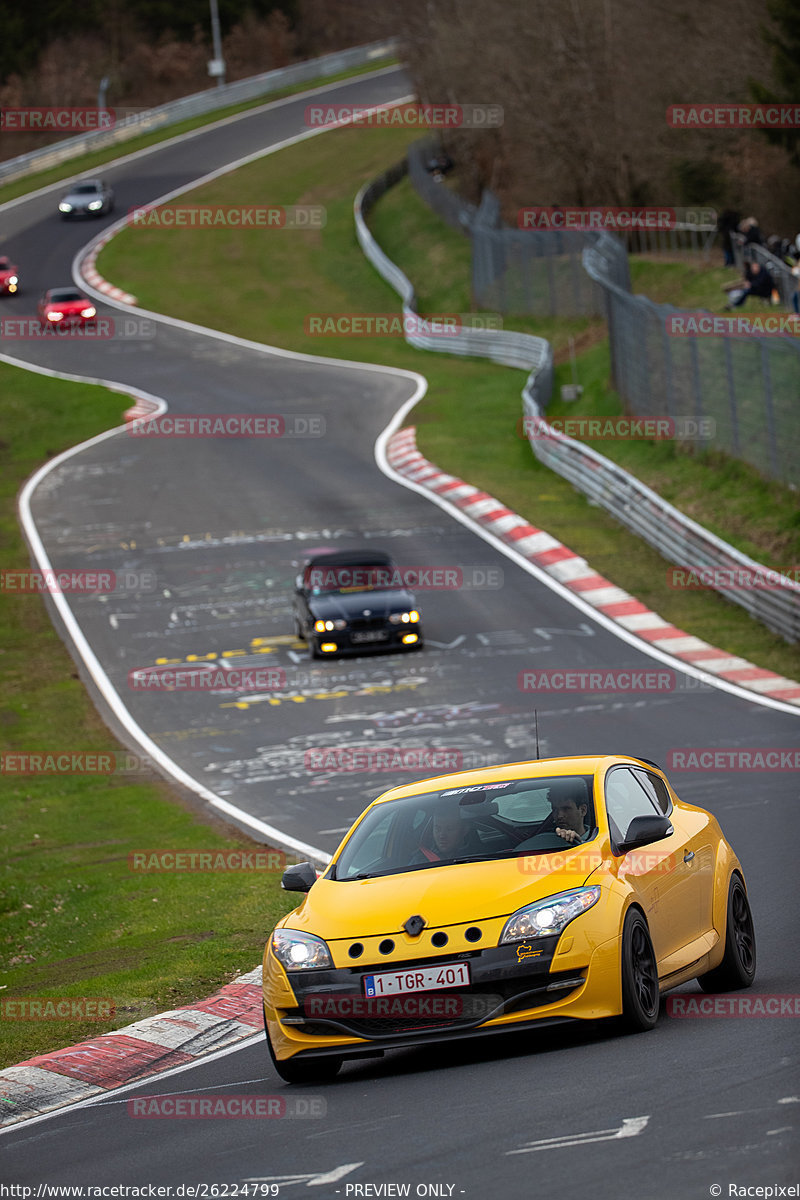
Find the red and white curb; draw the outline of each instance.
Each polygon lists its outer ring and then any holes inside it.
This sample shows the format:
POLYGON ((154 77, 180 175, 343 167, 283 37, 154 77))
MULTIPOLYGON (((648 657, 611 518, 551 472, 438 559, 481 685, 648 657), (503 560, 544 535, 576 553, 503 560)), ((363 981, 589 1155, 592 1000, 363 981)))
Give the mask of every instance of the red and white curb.
POLYGON ((100 292, 121 303, 132 305, 137 305, 137 298, 105 280, 98 272, 95 265, 97 256, 102 248, 110 241, 115 233, 108 233, 94 243, 81 264, 80 271, 83 278, 93 287, 100 292))
POLYGON ((157 1015, 67 1048, 41 1055, 0 1071, 0 1126, 10 1126, 66 1106, 102 1095, 119 1087, 195 1061, 208 1054, 249 1038, 263 1028, 261 973, 260 965, 203 1001, 157 1015))
POLYGON ((146 418, 155 414, 159 414, 165 410, 165 406, 154 401, 143 397, 136 397, 134 405, 123 413, 126 424, 138 419, 146 418))
POLYGON ((651 645, 693 666, 746 689, 800 706, 800 683, 754 665, 679 629, 598 573, 583 559, 548 533, 533 526, 487 493, 441 470, 422 456, 416 446, 416 429, 412 426, 399 430, 387 443, 387 458, 392 468, 419 486, 425 487, 478 523, 606 616, 651 645))

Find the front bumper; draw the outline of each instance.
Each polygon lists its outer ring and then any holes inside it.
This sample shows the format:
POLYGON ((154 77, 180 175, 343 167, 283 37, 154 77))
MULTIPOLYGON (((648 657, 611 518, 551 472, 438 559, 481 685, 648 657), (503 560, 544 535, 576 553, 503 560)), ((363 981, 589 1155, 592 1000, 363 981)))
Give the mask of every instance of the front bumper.
POLYGON ((329 634, 312 634, 312 644, 320 659, 385 651, 411 651, 423 648, 424 640, 421 628, 417 626, 405 626, 388 625, 383 629, 376 631, 386 635, 379 639, 364 641, 353 641, 350 630, 336 631, 329 634), (403 643, 403 636, 411 633, 417 634, 417 641, 410 644, 403 643), (336 649, 332 651, 323 651, 322 646, 327 644, 336 644, 336 649))
POLYGON ((264 988, 265 1025, 277 1059, 337 1055, 345 1058, 380 1055, 387 1049, 453 1040, 580 1019, 610 1016, 620 1011, 618 939, 613 939, 595 948, 582 965, 573 954, 558 954, 559 937, 541 939, 539 958, 520 956, 518 945, 498 946, 461 953, 403 961, 402 970, 467 961, 471 984, 441 992, 406 993, 369 1003, 364 995, 364 976, 385 970, 390 963, 373 963, 324 971, 286 973, 268 950, 265 957, 264 988))

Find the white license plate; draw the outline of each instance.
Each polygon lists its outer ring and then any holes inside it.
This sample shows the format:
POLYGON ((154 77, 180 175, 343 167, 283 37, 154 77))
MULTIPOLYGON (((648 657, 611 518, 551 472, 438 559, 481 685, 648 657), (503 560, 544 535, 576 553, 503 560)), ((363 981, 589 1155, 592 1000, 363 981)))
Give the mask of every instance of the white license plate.
POLYGON ((385 630, 377 630, 373 631, 353 632, 351 639, 354 643, 362 643, 386 640, 387 634, 385 630))
POLYGON ((404 971, 390 972, 364 976, 365 996, 370 997, 440 989, 457 986, 469 985, 470 979, 468 963, 453 963, 427 967, 420 967, 404 971))

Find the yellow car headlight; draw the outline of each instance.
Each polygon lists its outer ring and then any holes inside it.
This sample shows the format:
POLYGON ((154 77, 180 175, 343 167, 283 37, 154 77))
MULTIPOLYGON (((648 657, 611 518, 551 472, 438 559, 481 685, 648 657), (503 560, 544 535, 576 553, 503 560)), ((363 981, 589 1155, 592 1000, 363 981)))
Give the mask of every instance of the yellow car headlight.
POLYGON ((499 940, 501 944, 560 934, 569 923, 597 903, 602 892, 599 886, 576 889, 551 896, 524 907, 512 915, 507 922, 499 940))
POLYGON ((274 955, 286 970, 315 969, 332 968, 333 964, 327 944, 320 938, 314 935, 289 929, 280 929, 273 934, 272 947, 274 955))

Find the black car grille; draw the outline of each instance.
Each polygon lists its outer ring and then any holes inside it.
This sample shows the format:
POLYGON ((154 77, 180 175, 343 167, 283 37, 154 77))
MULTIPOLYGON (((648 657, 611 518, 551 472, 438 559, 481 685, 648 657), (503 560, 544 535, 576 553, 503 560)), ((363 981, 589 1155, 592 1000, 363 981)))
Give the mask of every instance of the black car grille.
POLYGON ((478 1026, 486 1020, 509 1013, 546 1005, 568 995, 585 981, 573 971, 493 981, 461 988, 450 994, 473 999, 471 1004, 465 1005, 466 1015, 461 1016, 357 1017, 342 1016, 331 1018, 305 1020, 302 1008, 286 1010, 283 1019, 300 1032, 316 1036, 341 1036, 343 1032, 369 1039, 375 1039, 400 1034, 478 1026), (475 1016, 482 998, 490 998, 495 1002, 484 1006, 485 1016, 475 1016), (573 986, 549 991, 551 985, 570 980, 573 986))

